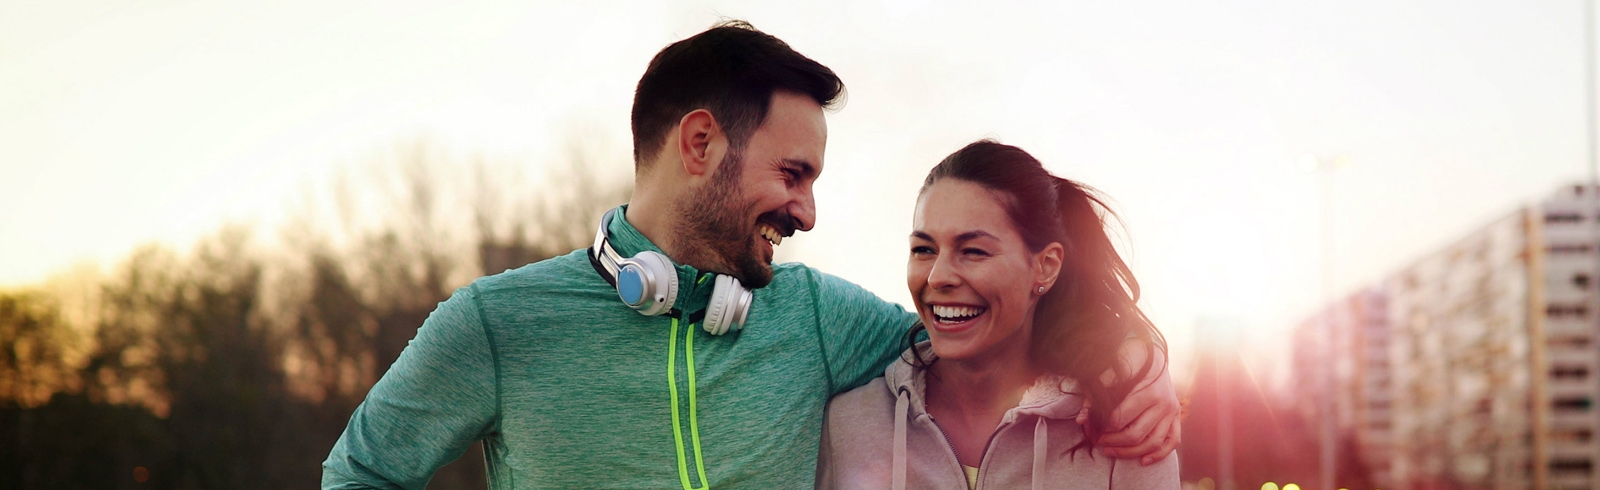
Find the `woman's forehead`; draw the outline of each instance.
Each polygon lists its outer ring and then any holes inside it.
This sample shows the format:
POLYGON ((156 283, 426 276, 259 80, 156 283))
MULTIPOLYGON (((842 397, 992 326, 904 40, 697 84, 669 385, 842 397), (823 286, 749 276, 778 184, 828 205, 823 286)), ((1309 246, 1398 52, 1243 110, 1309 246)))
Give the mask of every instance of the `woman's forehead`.
POLYGON ((921 193, 914 213, 913 224, 914 231, 932 235, 947 235, 952 237, 973 232, 983 232, 994 237, 1019 236, 1014 228, 1005 206, 1008 195, 988 189, 978 184, 957 179, 946 178, 934 183, 921 193))

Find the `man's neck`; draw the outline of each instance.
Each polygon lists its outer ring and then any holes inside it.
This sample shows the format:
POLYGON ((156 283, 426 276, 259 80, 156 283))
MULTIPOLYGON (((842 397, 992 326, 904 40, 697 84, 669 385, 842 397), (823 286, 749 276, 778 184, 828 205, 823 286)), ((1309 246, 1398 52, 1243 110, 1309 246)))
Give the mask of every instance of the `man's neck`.
POLYGON ((653 194, 636 191, 625 213, 625 217, 630 225, 659 249, 676 264, 687 265, 704 272, 722 270, 717 265, 706 260, 701 253, 696 253, 695 244, 682 236, 680 215, 682 216, 672 201, 653 194))
POLYGON ((670 218, 670 212, 662 212, 664 204, 636 195, 630 202, 623 218, 636 230, 648 240, 659 248, 670 258, 676 261, 677 253, 675 253, 677 246, 672 234, 675 224, 670 218))

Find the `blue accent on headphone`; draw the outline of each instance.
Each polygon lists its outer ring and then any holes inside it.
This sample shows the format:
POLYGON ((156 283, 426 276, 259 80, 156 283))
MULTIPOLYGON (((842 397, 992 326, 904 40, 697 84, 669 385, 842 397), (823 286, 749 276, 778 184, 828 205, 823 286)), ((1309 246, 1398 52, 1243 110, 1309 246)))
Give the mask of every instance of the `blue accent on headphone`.
POLYGON ((618 274, 616 287, 620 296, 624 303, 630 306, 637 307, 642 305, 644 285, 639 268, 637 266, 629 265, 621 268, 618 274))

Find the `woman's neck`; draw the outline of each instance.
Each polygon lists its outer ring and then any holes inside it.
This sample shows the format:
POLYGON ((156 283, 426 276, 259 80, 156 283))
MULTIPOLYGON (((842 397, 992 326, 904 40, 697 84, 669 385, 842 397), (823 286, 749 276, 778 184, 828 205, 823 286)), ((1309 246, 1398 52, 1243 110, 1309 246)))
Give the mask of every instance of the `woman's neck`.
POLYGON ((927 411, 946 433, 960 463, 970 466, 979 466, 988 441, 1007 411, 1019 405, 1023 396, 1038 375, 1025 352, 1020 352, 958 360, 942 359, 933 363, 925 380, 925 396, 927 411))
POLYGON ((1038 374, 1024 356, 997 356, 993 358, 964 360, 940 360, 932 364, 926 383, 930 405, 937 404, 961 413, 1003 413, 1019 404, 1024 393, 1032 385, 1038 374))

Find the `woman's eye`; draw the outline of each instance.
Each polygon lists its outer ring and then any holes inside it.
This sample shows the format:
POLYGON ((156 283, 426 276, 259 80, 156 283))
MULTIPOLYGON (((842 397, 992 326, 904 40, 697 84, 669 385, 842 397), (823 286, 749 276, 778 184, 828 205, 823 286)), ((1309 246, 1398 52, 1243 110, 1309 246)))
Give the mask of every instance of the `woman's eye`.
POLYGON ((911 255, 916 256, 921 256, 930 255, 934 253, 933 249, 931 247, 923 246, 916 246, 911 248, 911 255))
POLYGON ((963 253, 970 256, 980 256, 985 257, 990 255, 986 250, 975 248, 968 248, 963 250, 963 253))

